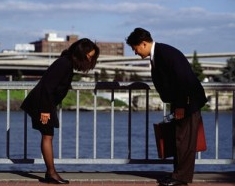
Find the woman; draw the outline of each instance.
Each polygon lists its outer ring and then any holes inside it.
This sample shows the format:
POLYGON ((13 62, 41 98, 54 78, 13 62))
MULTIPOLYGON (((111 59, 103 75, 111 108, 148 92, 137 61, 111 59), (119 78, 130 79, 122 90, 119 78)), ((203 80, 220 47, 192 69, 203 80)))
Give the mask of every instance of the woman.
POLYGON ((57 115, 56 110, 57 105, 63 100, 71 86, 72 79, 73 75, 73 70, 87 72, 95 67, 99 53, 99 49, 95 43, 88 39, 84 38, 79 40, 74 43, 66 50, 62 52, 60 57, 55 61, 52 64, 47 70, 40 80, 38 84, 33 88, 23 102, 21 106, 22 109, 31 116, 33 128, 39 130, 42 136, 41 141, 41 150, 46 167, 47 171, 46 170, 45 178, 46 182, 60 184, 70 183, 68 182, 70 181, 62 179, 56 171, 54 164, 53 146, 52 144, 54 133, 54 128, 59 128, 59 123, 57 115))

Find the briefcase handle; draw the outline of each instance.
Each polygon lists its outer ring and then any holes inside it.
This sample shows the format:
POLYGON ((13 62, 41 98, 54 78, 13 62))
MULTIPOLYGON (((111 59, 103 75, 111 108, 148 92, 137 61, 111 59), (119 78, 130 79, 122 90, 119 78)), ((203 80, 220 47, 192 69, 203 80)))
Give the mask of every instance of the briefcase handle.
POLYGON ((168 114, 164 116, 163 117, 163 123, 168 123, 174 120, 175 120, 175 118, 174 113, 169 113, 171 114, 168 114))

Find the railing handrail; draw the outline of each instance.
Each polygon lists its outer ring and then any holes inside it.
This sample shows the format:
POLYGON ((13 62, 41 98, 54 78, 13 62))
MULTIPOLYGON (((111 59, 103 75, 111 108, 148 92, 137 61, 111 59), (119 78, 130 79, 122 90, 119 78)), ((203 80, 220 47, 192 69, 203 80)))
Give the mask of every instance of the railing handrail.
MULTIPOLYGON (((0 89, 30 89, 34 87, 38 81, 0 81, 0 89)), ((202 83, 203 86, 205 90, 211 89, 216 90, 222 90, 226 89, 227 90, 235 90, 235 83, 229 83, 213 82, 209 82, 207 83, 202 83)), ((71 83, 73 89, 95 89, 97 82, 75 82, 75 81, 71 83)), ((110 83, 118 83, 120 87, 121 86, 127 86, 133 83, 134 82, 107 82, 110 83)), ((154 89, 154 86, 152 82, 141 82, 146 84, 152 89, 154 89)), ((104 83, 106 82, 101 82, 104 83)))

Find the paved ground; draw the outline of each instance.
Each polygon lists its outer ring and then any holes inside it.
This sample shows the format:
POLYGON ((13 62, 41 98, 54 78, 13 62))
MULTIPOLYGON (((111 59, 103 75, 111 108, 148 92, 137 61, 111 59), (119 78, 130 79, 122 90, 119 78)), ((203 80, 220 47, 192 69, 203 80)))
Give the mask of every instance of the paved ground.
MULTIPOLYGON (((165 173, 161 172, 141 172, 135 171, 137 172, 109 172, 105 173, 99 172, 92 172, 88 173, 84 172, 80 172, 60 173, 61 176, 65 179, 70 179, 70 186, 158 186, 156 179, 161 177, 165 173)), ((47 185, 47 183, 43 182, 44 173, 30 172, 0 172, 0 186, 32 186, 37 185, 41 186, 43 185, 47 185)), ((235 172, 224 172, 222 173, 195 173, 193 183, 189 184, 189 186, 235 186, 235 172)))

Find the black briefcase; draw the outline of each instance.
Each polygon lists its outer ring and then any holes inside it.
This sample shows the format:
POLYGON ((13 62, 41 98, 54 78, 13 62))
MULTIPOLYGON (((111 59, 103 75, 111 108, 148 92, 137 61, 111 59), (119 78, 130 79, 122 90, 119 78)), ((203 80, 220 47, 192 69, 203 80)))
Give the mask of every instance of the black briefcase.
POLYGON ((163 122, 156 124, 154 124, 154 128, 156 143, 157 147, 158 155, 159 158, 163 159, 174 156, 175 150, 176 149, 175 144, 175 125, 174 121, 170 121, 172 122, 164 123, 163 122))

